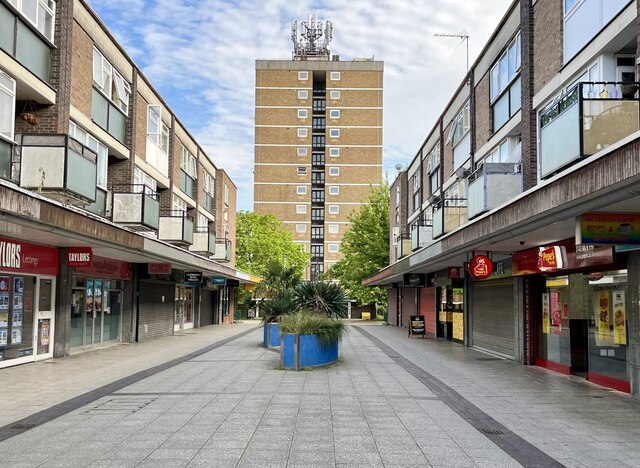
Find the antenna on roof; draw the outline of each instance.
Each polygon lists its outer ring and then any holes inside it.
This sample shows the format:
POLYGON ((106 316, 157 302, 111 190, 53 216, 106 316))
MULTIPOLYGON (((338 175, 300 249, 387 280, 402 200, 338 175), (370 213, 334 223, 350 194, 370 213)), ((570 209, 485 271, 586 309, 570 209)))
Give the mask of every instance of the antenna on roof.
POLYGON ((331 21, 325 21, 324 28, 322 22, 318 21, 316 16, 309 14, 306 21, 301 22, 300 38, 298 40, 298 34, 297 21, 292 21, 291 32, 291 38, 294 44, 293 59, 296 60, 321 59, 328 60, 330 56, 329 45, 332 39, 333 33, 333 26, 331 21), (320 40, 324 34, 324 41, 320 40))
POLYGON ((435 37, 460 38, 463 42, 466 42, 466 71, 468 74, 469 68, 469 35, 465 33, 435 33, 434 36, 435 37))

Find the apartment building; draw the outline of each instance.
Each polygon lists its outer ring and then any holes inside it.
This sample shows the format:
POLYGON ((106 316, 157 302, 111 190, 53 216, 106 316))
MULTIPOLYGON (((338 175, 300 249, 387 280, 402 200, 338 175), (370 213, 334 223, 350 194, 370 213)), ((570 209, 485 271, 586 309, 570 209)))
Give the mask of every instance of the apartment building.
POLYGON ((640 321, 638 287, 640 280, 640 110, 638 74, 638 12, 636 2, 599 0, 539 0, 532 2, 514 2, 406 167, 401 167, 391 189, 391 264, 364 282, 389 287, 389 322, 406 328, 412 315, 422 315, 429 334, 525 364, 583 377, 597 384, 640 396, 640 321))
POLYGON ((273 214, 291 230, 294 240, 311 254, 311 265, 305 277, 315 279, 341 258, 341 239, 350 226, 349 215, 367 198, 370 185, 379 185, 382 177, 382 144, 383 62, 369 59, 343 61, 328 50, 332 27, 328 20, 324 25, 311 16, 301 24, 301 34, 298 38, 296 22, 292 34, 294 49, 291 60, 256 60, 256 90, 254 184, 254 211, 259 214, 273 214))
POLYGON ((233 290, 241 282, 252 282, 252 277, 233 268, 236 186, 208 155, 84 0, 0 0, 0 259, 0 367, 65 355, 75 351, 112 342, 141 341, 205 325, 229 322, 234 310, 233 290))

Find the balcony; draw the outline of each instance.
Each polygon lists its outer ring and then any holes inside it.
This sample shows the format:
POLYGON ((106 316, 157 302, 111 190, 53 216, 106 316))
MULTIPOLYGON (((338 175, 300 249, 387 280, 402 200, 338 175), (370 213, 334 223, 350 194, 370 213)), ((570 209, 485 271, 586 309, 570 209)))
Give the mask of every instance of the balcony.
POLYGON ((80 206, 88 205, 96 201, 97 161, 96 153, 75 140, 64 134, 16 134, 18 157, 20 163, 19 178, 20 186, 46 195, 63 203, 80 206))
POLYGON ((423 221, 422 223, 413 225, 411 227, 411 250, 415 251, 430 244, 433 240, 432 231, 432 226, 431 221, 423 221))
POLYGON ((125 144, 125 134, 127 117, 119 108, 99 91, 95 87, 92 90, 91 116, 93 121, 121 143, 125 144))
POLYGON ((114 185, 112 194, 111 217, 113 222, 127 226, 132 229, 142 231, 154 231, 159 229, 159 198, 157 193, 144 185, 138 184, 133 185, 114 185))
POLYGON ((508 163, 485 163, 468 178, 468 218, 471 219, 485 212, 489 211, 506 202, 514 198, 522 192, 522 176, 520 172, 520 164, 508 163))
POLYGON ((590 156, 630 135, 640 129, 640 101, 638 97, 639 83, 603 82, 582 82, 544 113, 540 117, 540 136, 541 140, 540 151, 541 177, 546 178, 564 168, 576 160, 590 156))
POLYGON ((97 215, 102 217, 106 217, 107 204, 108 192, 102 188, 98 187, 96 190, 96 200, 91 204, 84 207, 84 209, 97 215))
POLYGON ((189 215, 185 212, 180 210, 168 210, 160 212, 159 222, 158 237, 161 240, 183 246, 192 245, 194 240, 194 226, 193 221, 189 215))
POLYGON ((231 261, 232 255, 232 247, 230 239, 217 239, 215 246, 215 253, 210 257, 211 259, 219 262, 224 263, 231 261))
POLYGON ((435 207, 433 214, 433 238, 436 239, 441 236, 456 229, 468 221, 467 204, 467 199, 463 198, 448 198, 439 201, 435 207))
POLYGON ((216 240, 215 233, 207 227, 197 227, 193 233, 193 244, 189 247, 189 251, 203 254, 208 256, 216 254, 216 240))
POLYGON ((404 257, 410 254, 412 250, 411 247, 411 236, 407 234, 402 234, 397 237, 396 252, 396 259, 399 260, 404 257))
POLYGON ((0 138, 0 178, 8 180, 13 180, 12 163, 13 154, 14 148, 13 144, 7 141, 0 138))

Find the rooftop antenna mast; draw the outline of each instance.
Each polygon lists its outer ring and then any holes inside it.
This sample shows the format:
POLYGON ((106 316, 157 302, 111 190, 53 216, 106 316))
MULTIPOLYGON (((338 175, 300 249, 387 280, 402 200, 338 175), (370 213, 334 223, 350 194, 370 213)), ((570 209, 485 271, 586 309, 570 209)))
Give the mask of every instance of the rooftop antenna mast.
POLYGON ((331 21, 325 21, 324 28, 322 22, 318 21, 316 15, 308 15, 307 21, 301 22, 301 30, 299 34, 297 21, 292 21, 291 32, 291 38, 294 44, 293 59, 296 60, 321 59, 328 60, 330 56, 329 45, 332 39, 333 31, 333 26, 331 21), (324 40, 321 39, 324 35, 324 40))
POLYGON ((435 33, 433 37, 437 37, 458 38, 462 40, 462 41, 466 43, 466 71, 468 74, 469 68, 469 35, 464 33, 435 33))

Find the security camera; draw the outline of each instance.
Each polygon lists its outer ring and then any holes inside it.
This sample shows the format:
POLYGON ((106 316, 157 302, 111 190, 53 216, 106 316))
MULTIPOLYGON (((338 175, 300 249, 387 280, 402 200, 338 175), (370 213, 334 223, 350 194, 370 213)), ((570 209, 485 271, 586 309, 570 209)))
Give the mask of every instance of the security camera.
POLYGON ((525 241, 519 241, 519 243, 522 247, 525 243, 525 241))

